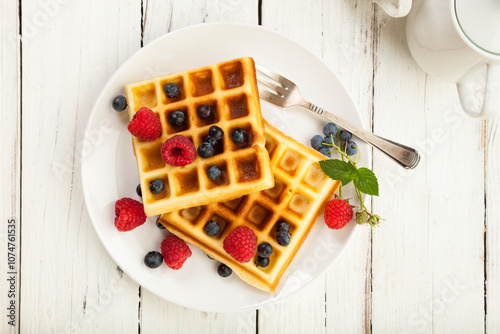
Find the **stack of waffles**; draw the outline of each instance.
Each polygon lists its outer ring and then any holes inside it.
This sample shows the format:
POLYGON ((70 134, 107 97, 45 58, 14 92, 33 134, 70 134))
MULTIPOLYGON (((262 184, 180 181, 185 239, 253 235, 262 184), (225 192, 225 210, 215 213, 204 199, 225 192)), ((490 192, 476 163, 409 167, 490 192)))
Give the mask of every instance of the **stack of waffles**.
POLYGON ((251 58, 242 58, 128 85, 126 89, 130 118, 142 107, 148 107, 156 113, 162 123, 162 136, 151 143, 133 137, 134 151, 137 161, 145 211, 148 216, 162 214, 160 221, 170 232, 191 244, 199 247, 209 255, 230 267, 240 278, 261 290, 275 292, 281 278, 339 184, 325 176, 318 163, 324 156, 285 135, 264 120, 261 115, 254 63, 251 58), (161 145, 172 136, 179 134, 189 138, 197 148, 205 139, 211 125, 216 125, 224 131, 222 142, 212 157, 205 159, 197 156, 191 164, 182 167, 170 166, 163 161, 160 152, 161 145), (223 250, 223 241, 226 236, 240 226, 249 227, 256 234, 258 244, 266 242, 272 246, 273 252, 266 267, 257 266, 253 261, 241 264, 223 250), (276 241, 276 224, 283 221, 290 227, 291 243, 284 247, 276 241), (179 129, 168 124, 168 114, 180 109, 186 116, 186 123, 179 129), (231 131, 237 127, 245 129, 249 139, 243 144, 235 144, 231 138, 231 131), (165 190, 156 196, 148 191, 150 181, 161 178, 165 185, 165 190), (215 220, 223 228, 217 236, 209 236, 204 229, 206 222, 215 220), (181 91, 175 98, 168 98, 162 87, 167 83, 176 83, 181 91), (199 105, 209 105, 214 112, 209 119, 202 119, 196 114, 199 105), (207 177, 207 170, 215 164, 222 172, 222 177, 215 182, 207 177))

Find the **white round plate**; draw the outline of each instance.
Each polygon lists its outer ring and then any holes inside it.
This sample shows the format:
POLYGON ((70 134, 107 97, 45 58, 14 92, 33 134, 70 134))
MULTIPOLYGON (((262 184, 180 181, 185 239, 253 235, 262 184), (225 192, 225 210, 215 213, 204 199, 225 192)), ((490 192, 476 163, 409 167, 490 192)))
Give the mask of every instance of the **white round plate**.
MULTIPOLYGON (((353 234, 356 224, 352 222, 339 232, 326 228, 322 215, 283 277, 275 294, 263 292, 247 284, 234 275, 227 278, 220 278, 216 272, 217 262, 209 259, 199 248, 192 246, 193 256, 188 259, 181 270, 175 271, 164 265, 156 269, 148 269, 142 261, 146 253, 153 250, 159 250, 160 244, 168 232, 156 228, 155 217, 150 217, 144 225, 129 232, 118 232, 114 226, 114 202, 124 196, 140 200, 135 190, 139 182, 136 164, 132 149, 131 138, 126 128, 128 119, 126 111, 119 113, 112 110, 111 103, 116 95, 123 94, 125 84, 245 56, 253 57, 255 62, 286 76, 297 84, 306 98, 353 123, 362 126, 358 111, 341 82, 322 61, 303 47, 278 33, 256 26, 233 24, 203 24, 182 29, 168 34, 147 45, 135 54, 118 69, 105 86, 94 106, 87 125, 82 151, 82 179, 84 196, 90 218, 101 241, 118 266, 140 285, 164 299, 186 307, 213 312, 238 311, 257 308, 290 295, 326 271, 340 254, 353 234)), ((262 101, 262 111, 265 118, 288 135, 309 146, 309 140, 313 135, 322 133, 321 128, 327 121, 307 110, 299 107, 283 109, 262 101)), ((361 153, 358 161, 360 166, 366 166, 370 160, 370 151, 364 143, 358 143, 361 153)), ((356 198, 355 194, 345 190, 350 198, 356 198)))

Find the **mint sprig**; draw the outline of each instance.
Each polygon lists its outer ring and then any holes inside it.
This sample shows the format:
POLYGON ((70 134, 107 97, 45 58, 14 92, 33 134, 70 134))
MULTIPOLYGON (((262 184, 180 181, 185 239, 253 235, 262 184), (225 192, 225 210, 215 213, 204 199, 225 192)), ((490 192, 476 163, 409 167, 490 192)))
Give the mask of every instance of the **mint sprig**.
MULTIPOLYGON (((359 149, 353 161, 346 153, 347 141, 343 151, 340 147, 336 145, 332 134, 332 144, 322 143, 333 148, 328 152, 335 152, 340 153, 342 160, 338 159, 331 159, 318 162, 323 173, 333 180, 337 180, 341 182, 339 194, 342 200, 342 188, 352 182, 361 205, 361 209, 356 212, 356 220, 358 224, 362 224, 369 223, 372 227, 380 222, 381 218, 377 215, 370 213, 363 202, 362 193, 374 196, 379 196, 379 187, 378 180, 373 171, 364 167, 359 168, 357 165, 357 160, 360 154, 359 149)), ((341 143, 340 132, 336 138, 338 143, 341 143)))

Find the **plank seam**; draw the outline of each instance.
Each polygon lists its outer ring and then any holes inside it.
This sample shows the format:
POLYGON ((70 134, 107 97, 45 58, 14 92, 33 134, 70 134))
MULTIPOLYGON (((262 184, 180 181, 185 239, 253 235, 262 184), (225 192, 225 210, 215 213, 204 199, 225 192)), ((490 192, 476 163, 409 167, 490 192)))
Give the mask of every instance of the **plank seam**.
POLYGON ((483 125, 486 131, 482 131, 482 142, 484 146, 484 164, 483 171, 484 175, 483 177, 484 183, 483 187, 484 205, 484 220, 483 243, 483 261, 484 271, 483 276, 484 282, 483 287, 484 297, 484 333, 487 334, 487 287, 488 267, 487 236, 487 197, 488 182, 487 173, 487 165, 489 154, 488 147, 485 143, 487 142, 489 131, 486 125, 486 121, 482 121, 483 125))
MULTIPOLYGON (((373 269, 372 265, 373 261, 373 230, 370 231, 369 250, 370 254, 367 265, 369 270, 367 270, 367 279, 368 281, 365 286, 370 288, 365 288, 365 326, 368 324, 368 328, 365 327, 365 332, 368 333, 372 333, 372 305, 373 283, 372 277, 373 273, 373 269)), ((376 63, 376 51, 378 34, 377 23, 377 19, 375 13, 375 4, 372 4, 373 12, 374 13, 372 23, 372 80, 371 113, 371 131, 374 132, 374 127, 375 89, 376 63)), ((371 148, 372 158, 371 165, 373 170, 374 162, 374 147, 371 148)), ((374 205, 373 200, 370 203, 371 213, 374 209, 374 205)))
POLYGON ((141 305, 142 295, 142 286, 139 285, 138 292, 138 297, 139 301, 138 306, 138 334, 141 334, 142 313, 141 305))
MULTIPOLYGON (((146 22, 147 8, 148 4, 148 0, 146 0, 146 8, 144 8, 144 0, 141 0, 141 20, 140 24, 141 26, 140 47, 143 48, 144 44, 144 35, 146 22)), ((138 290, 138 330, 138 334, 141 334, 142 312, 142 302, 141 304, 142 296, 142 287, 143 286, 139 285, 138 290)))
POLYGON ((144 37, 145 21, 144 4, 144 0, 141 0, 141 32, 140 47, 142 48, 144 45, 144 37))
POLYGON ((259 332, 259 311, 257 308, 256 313, 256 329, 255 333, 258 334, 259 332))
POLYGON ((19 202, 19 229, 18 238, 19 242, 18 253, 19 260, 18 271, 18 312, 17 333, 20 334, 21 316, 21 297, 22 291, 21 286, 22 272, 21 267, 22 269, 22 77, 23 79, 22 70, 22 0, 18 0, 18 25, 19 27, 18 34, 18 104, 18 144, 19 169, 19 190, 18 194, 19 202))
POLYGON ((262 25, 262 0, 258 0, 258 25, 262 25))

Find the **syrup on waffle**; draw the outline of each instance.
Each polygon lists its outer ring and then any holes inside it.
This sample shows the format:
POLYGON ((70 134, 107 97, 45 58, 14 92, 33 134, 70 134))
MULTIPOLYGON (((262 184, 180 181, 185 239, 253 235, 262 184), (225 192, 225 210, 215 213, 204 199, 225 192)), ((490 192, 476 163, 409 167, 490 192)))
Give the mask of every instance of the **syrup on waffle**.
POLYGON ((326 203, 332 196, 340 183, 325 176, 319 166, 318 161, 326 159, 323 155, 297 142, 266 122, 265 126, 266 146, 270 156, 275 183, 273 188, 257 192, 229 201, 198 206, 162 215, 159 220, 169 231, 188 242, 202 248, 207 254, 230 267, 237 275, 250 284, 262 290, 275 292, 282 276, 297 252, 305 240, 318 217, 324 210, 326 203), (223 239, 238 226, 249 226, 257 235, 257 245, 263 242, 271 243, 273 249, 269 265, 265 267, 255 266, 256 253, 252 261, 245 263, 240 263, 231 258, 223 249, 223 239), (280 246, 276 240, 276 224, 283 219, 290 227, 291 241, 287 246, 280 246), (214 237, 208 236, 203 229, 208 220, 216 220, 221 226, 223 231, 214 237))
POLYGON ((142 141, 136 137, 132 138, 134 151, 137 161, 145 211, 148 216, 169 212, 192 206, 202 205, 210 202, 228 200, 256 191, 267 189, 273 186, 273 179, 265 146, 264 128, 256 80, 254 62, 252 58, 242 58, 126 85, 126 91, 130 119, 142 106, 151 109, 160 119, 162 126, 162 135, 153 142, 142 141), (211 125, 216 125, 224 131, 224 137, 216 147, 214 156, 207 158, 196 157, 193 163, 183 167, 166 165, 161 156, 161 146, 166 140, 174 135, 182 135, 191 140, 196 148, 206 139, 211 125), (237 127, 243 128, 248 133, 248 140, 242 144, 235 144, 231 139, 231 131, 237 127), (186 120, 183 126, 177 127, 168 123, 168 116, 177 109, 184 113, 186 120), (152 194, 149 190, 149 183, 156 179, 162 179, 166 188, 159 194, 152 194), (176 97, 168 97, 162 88, 168 83, 176 83, 181 90, 176 97), (215 182, 208 178, 207 171, 213 165, 219 166, 223 176, 215 182), (200 105, 209 105, 213 114, 207 119, 200 118, 196 112, 200 105))

